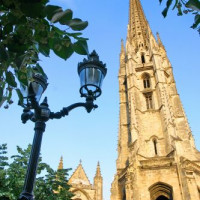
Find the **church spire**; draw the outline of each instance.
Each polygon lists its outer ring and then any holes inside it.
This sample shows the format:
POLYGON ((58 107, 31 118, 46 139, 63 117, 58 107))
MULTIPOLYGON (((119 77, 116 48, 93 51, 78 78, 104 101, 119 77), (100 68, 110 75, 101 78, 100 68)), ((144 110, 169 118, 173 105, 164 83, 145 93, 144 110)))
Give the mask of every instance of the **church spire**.
POLYGON ((58 168, 58 170, 61 169, 63 169, 63 157, 61 156, 58 168))
POLYGON ((101 177, 100 163, 98 162, 97 164, 96 173, 95 177, 101 177))
POLYGON ((134 44, 132 43, 135 47, 137 49, 139 49, 141 47, 146 47, 147 43, 147 34, 148 26, 149 26, 147 21, 143 10, 141 5, 140 0, 130 0, 129 11, 129 24, 128 37, 130 41, 134 42, 134 44))

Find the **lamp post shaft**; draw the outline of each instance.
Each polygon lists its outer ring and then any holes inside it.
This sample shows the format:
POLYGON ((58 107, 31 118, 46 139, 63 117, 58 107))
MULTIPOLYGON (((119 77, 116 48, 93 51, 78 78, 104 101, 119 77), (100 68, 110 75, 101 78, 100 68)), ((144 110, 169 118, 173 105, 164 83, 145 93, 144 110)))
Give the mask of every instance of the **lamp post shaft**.
POLYGON ((36 121, 34 131, 35 129, 35 133, 32 146, 29 162, 26 176, 24 186, 23 191, 21 194, 19 199, 22 200, 33 200, 34 198, 33 191, 36 175, 38 163, 38 159, 39 159, 41 145, 42 139, 43 134, 45 130, 45 126, 46 126, 44 121, 36 121))

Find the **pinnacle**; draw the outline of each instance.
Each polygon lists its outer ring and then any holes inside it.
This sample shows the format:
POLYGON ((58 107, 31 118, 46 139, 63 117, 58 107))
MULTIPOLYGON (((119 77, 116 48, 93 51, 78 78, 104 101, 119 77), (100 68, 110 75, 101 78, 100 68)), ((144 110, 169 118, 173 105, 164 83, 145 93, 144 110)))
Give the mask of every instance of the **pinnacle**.
POLYGON ((96 173, 95 177, 101 177, 101 175, 100 164, 98 160, 97 166, 96 173))
POLYGON ((124 42, 122 38, 121 41, 121 54, 125 54, 124 42))
POLYGON ((63 169, 63 156, 61 156, 59 164, 58 169, 63 169))

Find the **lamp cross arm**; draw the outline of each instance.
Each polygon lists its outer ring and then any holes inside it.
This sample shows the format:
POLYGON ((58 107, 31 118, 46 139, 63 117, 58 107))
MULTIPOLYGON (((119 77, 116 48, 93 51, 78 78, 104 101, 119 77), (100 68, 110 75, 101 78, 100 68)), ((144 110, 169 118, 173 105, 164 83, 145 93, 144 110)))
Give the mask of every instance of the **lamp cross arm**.
POLYGON ((91 111, 91 110, 96 108, 99 107, 92 102, 94 101, 87 101, 84 103, 76 103, 71 105, 67 107, 65 107, 59 112, 51 112, 49 118, 50 119, 59 119, 68 115, 70 111, 78 107, 85 107, 86 110, 89 114, 91 111))

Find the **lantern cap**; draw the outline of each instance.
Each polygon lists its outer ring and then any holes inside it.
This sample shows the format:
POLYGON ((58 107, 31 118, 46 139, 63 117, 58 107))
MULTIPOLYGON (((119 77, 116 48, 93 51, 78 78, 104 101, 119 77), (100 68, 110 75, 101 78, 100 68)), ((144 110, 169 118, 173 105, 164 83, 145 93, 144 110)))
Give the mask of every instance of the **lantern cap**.
POLYGON ((48 85, 47 80, 48 79, 47 76, 41 75, 43 74, 35 73, 32 78, 33 78, 33 82, 36 82, 42 86, 44 91, 45 91, 48 85))
POLYGON ((105 78, 107 71, 106 64, 99 60, 99 57, 95 50, 93 50, 91 54, 88 55, 88 59, 85 59, 84 57, 83 62, 78 63, 78 73, 80 76, 80 73, 83 69, 88 67, 88 69, 91 65, 91 67, 95 67, 101 70, 105 78))

